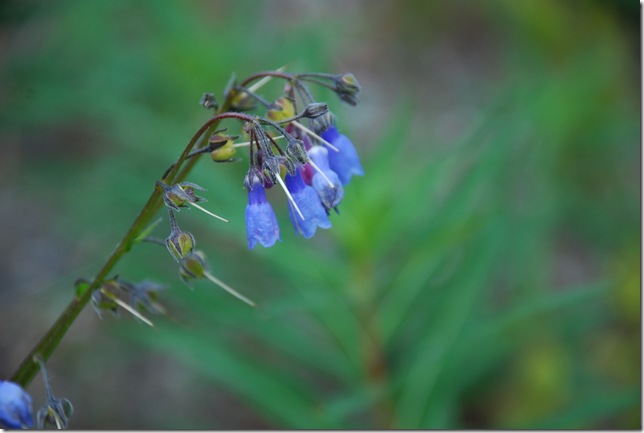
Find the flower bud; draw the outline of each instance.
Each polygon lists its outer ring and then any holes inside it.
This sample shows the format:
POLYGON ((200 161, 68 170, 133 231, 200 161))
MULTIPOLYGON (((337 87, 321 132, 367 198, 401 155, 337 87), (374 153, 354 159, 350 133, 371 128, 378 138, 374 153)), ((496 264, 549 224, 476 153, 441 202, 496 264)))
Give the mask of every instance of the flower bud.
POLYGON ((255 99, 246 92, 244 91, 239 91, 235 89, 231 89, 230 92, 232 95, 231 104, 231 108, 235 111, 239 111, 241 112, 250 110, 256 107, 257 104, 255 99))
POLYGON ((166 246, 168 250, 175 259, 175 260, 179 261, 192 252, 195 246, 195 241, 194 237, 191 233, 180 230, 178 227, 173 227, 170 236, 166 240, 166 246))
POLYGON ((170 186, 158 180, 156 185, 160 185, 164 192, 163 199, 166 206, 171 209, 179 211, 181 207, 185 207, 187 202, 193 203, 206 201, 205 199, 196 195, 195 190, 205 191, 205 189, 193 183, 188 182, 184 182, 170 186))
POLYGON ((293 160, 301 164, 305 164, 308 160, 308 156, 304 147, 303 141, 295 139, 291 140, 288 140, 288 144, 285 150, 286 155, 293 160))
POLYGON ((293 102, 289 99, 285 97, 279 97, 275 102, 272 107, 267 113, 267 117, 273 121, 278 122, 295 116, 294 106, 293 102))
POLYGON ((236 149, 233 145, 232 140, 227 140, 223 145, 213 150, 211 153, 212 160, 216 162, 225 162, 230 160, 236 153, 236 149))
POLYGON ((196 251, 188 254, 180 261, 180 277, 187 283, 187 279, 199 279, 204 277, 208 271, 205 255, 200 251, 196 251))
POLYGON ((303 117, 312 118, 310 119, 316 118, 327 113, 328 111, 328 105, 325 103, 314 103, 307 105, 303 113, 303 117))
POLYGON ((335 80, 335 90, 339 98, 343 101, 351 105, 355 106, 359 101, 358 97, 361 89, 355 77, 352 73, 348 73, 337 76, 335 80))

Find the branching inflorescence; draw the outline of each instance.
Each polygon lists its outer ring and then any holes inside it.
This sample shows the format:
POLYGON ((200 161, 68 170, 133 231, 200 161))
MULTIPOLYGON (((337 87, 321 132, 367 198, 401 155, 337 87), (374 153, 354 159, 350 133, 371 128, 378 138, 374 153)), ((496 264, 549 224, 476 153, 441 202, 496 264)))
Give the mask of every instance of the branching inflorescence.
POLYGON ((72 411, 69 400, 54 398, 43 364, 49 358, 68 329, 83 308, 90 302, 97 313, 108 311, 116 315, 121 310, 126 310, 145 323, 154 326, 144 313, 155 314, 166 312, 157 299, 162 286, 147 280, 137 283, 130 282, 117 276, 109 276, 118 261, 137 244, 143 241, 164 245, 178 265, 180 278, 188 285, 191 280, 206 278, 245 303, 254 306, 253 302, 213 275, 203 251, 197 250, 194 234, 180 229, 176 215, 182 208, 193 207, 223 221, 228 221, 201 206, 207 200, 200 195, 206 190, 196 184, 184 181, 199 156, 209 154, 215 163, 236 162, 244 159, 235 156, 241 148, 248 148, 248 171, 242 182, 249 197, 245 212, 248 248, 253 249, 258 243, 265 247, 272 247, 281 236, 278 221, 265 191, 275 186, 282 188, 288 200, 288 213, 296 234, 310 239, 319 228, 331 228, 330 210, 337 210, 344 196, 344 188, 354 175, 364 175, 358 155, 351 141, 336 128, 334 117, 325 103, 316 102, 309 88, 311 84, 331 89, 343 102, 356 106, 361 88, 352 73, 334 74, 312 73, 291 74, 278 70, 257 73, 238 83, 233 77, 224 93, 224 101, 220 107, 213 94, 203 94, 201 104, 215 113, 192 137, 175 163, 170 166, 156 183, 150 198, 106 262, 92 280, 80 279, 76 282, 74 299, 56 322, 25 359, 9 382, 0 380, 0 428, 27 428, 33 425, 31 397, 23 390, 41 368, 47 393, 47 402, 38 412, 37 421, 40 428, 47 422, 59 428, 65 428, 72 411), (170 232, 164 241, 149 236, 160 220, 151 221, 163 204, 169 214, 170 232), (270 79, 284 80, 283 93, 271 102, 257 91, 270 79), (216 129, 226 119, 240 122, 240 136, 227 135, 227 129, 216 129))

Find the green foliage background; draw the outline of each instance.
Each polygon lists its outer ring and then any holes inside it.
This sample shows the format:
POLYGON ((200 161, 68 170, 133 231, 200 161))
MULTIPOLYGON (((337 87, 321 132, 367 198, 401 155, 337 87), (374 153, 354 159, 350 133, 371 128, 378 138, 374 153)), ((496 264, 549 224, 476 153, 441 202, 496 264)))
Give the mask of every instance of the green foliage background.
MULTIPOLYGON (((190 210, 179 214, 181 226, 193 232, 218 276, 261 305, 254 311, 205 281, 191 290, 183 285, 166 250, 142 244, 117 268, 120 276, 132 280, 152 279, 168 286, 161 299, 170 315, 155 318, 156 332, 130 318, 99 320, 92 311, 85 311, 49 363, 55 393, 74 402, 73 428, 339 429, 640 428, 640 283, 639 10, 634 2, 514 0, 462 1, 120 1, 57 1, 6 1, 0 4, 0 114, 0 220, 2 228, 0 378, 9 375, 70 299, 74 279, 95 273, 145 201, 155 181, 209 114, 196 104, 204 91, 220 95, 232 71, 239 77, 288 64, 291 71, 353 72, 363 85, 362 104, 348 108, 329 93, 319 92, 362 155, 366 176, 352 180, 332 227, 308 241, 294 236, 280 192, 269 194, 282 227, 282 242, 270 249, 247 250, 243 217, 246 197, 241 185, 246 167, 201 162, 190 180, 207 188, 208 208, 232 220, 226 225, 190 210)), ((42 403, 39 379, 28 390, 42 403)), ((265 94, 278 96, 280 85, 271 82, 265 94)), ((165 238, 165 220, 155 234, 165 238)))

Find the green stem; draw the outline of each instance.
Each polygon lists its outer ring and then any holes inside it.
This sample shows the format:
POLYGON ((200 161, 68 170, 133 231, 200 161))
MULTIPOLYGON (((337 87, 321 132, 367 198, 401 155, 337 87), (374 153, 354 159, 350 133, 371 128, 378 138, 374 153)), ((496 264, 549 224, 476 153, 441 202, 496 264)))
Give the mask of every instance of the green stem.
MULTIPOLYGON (((148 200, 115 249, 97 273, 89 286, 81 294, 77 294, 49 330, 24 359, 10 380, 26 388, 38 372, 40 367, 36 360, 39 355, 45 363, 57 347, 67 331, 90 300, 93 292, 101 286, 107 276, 119 261, 131 248, 138 235, 150 222, 158 211, 162 204, 161 189, 156 186, 148 200)), ((215 116, 207 121, 193 136, 184 149, 177 161, 164 177, 166 183, 173 184, 184 180, 192 169, 198 158, 186 160, 191 151, 199 141, 198 147, 202 147, 221 120, 228 117, 240 118, 236 113, 224 113, 230 106, 230 101, 226 100, 215 116)))

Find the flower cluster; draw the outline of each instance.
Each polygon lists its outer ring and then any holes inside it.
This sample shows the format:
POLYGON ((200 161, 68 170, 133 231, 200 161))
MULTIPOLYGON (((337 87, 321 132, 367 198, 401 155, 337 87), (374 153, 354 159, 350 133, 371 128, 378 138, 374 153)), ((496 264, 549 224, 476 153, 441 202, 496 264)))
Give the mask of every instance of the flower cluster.
MULTIPOLYGON (((339 132, 333 118, 326 105, 315 101, 305 83, 309 81, 323 85, 335 91, 342 100, 352 105, 357 104, 360 87, 353 75, 301 74, 283 77, 288 80, 284 90, 284 95, 271 104, 264 102, 268 109, 266 118, 254 118, 246 123, 245 131, 249 136, 249 168, 244 184, 248 192, 248 202, 245 215, 248 245, 252 249, 258 243, 265 247, 271 247, 280 237, 279 225, 273 209, 266 196, 266 190, 278 184, 283 188, 288 199, 289 217, 296 233, 308 239, 315 235, 317 228, 331 228, 330 209, 337 210, 344 196, 344 186, 348 184, 353 175, 363 176, 364 172, 355 148, 349 138, 339 132), (264 129, 264 125, 273 128, 281 136, 275 137, 264 129), (307 104, 301 114, 296 114, 298 101, 307 104), (287 141, 285 148, 278 144, 278 137, 287 141), (300 122, 302 118, 308 119, 308 128, 300 122)), ((243 88, 244 95, 254 95, 247 89, 243 88)), ((264 100, 256 96, 256 100, 264 100)))
MULTIPOLYGON (((200 103, 206 108, 216 110, 212 123, 227 119, 240 121, 246 142, 234 142, 240 137, 225 135, 226 128, 208 133, 207 142, 186 154, 184 160, 206 153, 217 163, 240 161, 235 155, 239 147, 248 147, 249 167, 243 183, 248 193, 248 202, 245 212, 248 248, 253 249, 258 243, 265 247, 273 246, 280 237, 280 229, 276 215, 267 198, 266 190, 277 185, 282 188, 288 199, 288 213, 296 234, 311 238, 319 228, 331 228, 330 213, 337 210, 344 197, 344 188, 353 176, 364 174, 356 149, 348 138, 339 132, 326 103, 316 102, 306 84, 311 83, 324 86, 334 91, 341 100, 351 105, 357 105, 360 87, 352 74, 286 74, 278 70, 254 75, 238 85, 233 81, 226 92, 226 98, 233 111, 217 113, 218 105, 211 94, 205 94, 200 103), (258 88, 270 78, 284 79, 284 93, 273 102, 269 102, 257 93, 258 88), (266 107, 263 115, 247 113, 257 108, 258 103, 266 107), (249 87, 254 80, 259 80, 249 87)), ((193 234, 179 228, 175 213, 192 206, 223 221, 228 221, 198 205, 207 200, 196 194, 206 190, 191 182, 166 183, 174 164, 156 184, 170 217, 170 233, 163 243, 179 266, 179 277, 188 284, 195 279, 208 279, 249 305, 254 303, 212 275, 204 253, 195 249, 196 240, 193 234)), ((121 281, 120 286, 129 287, 131 304, 123 303, 113 290, 102 287, 94 304, 114 312, 117 305, 137 315, 137 305, 151 311, 148 293, 131 284, 124 286, 121 281)))

